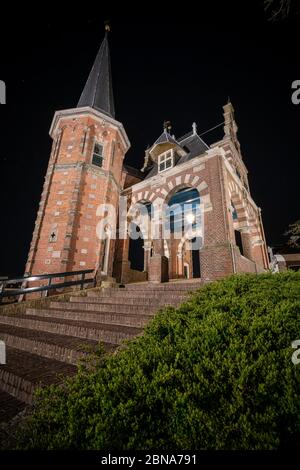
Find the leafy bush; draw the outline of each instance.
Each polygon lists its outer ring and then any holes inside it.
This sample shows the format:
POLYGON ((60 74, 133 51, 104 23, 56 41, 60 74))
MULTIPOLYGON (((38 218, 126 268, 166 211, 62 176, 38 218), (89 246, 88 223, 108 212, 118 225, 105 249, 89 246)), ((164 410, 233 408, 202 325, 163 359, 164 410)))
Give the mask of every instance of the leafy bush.
POLYGON ((130 342, 113 356, 102 355, 94 368, 82 367, 76 377, 67 381, 63 388, 53 386, 41 391, 33 414, 20 433, 18 448, 67 449, 198 449, 255 449, 296 448, 300 441, 300 366, 293 365, 291 342, 300 337, 300 273, 289 272, 275 275, 238 275, 207 285, 191 296, 179 309, 167 308, 157 314, 142 336, 130 342))

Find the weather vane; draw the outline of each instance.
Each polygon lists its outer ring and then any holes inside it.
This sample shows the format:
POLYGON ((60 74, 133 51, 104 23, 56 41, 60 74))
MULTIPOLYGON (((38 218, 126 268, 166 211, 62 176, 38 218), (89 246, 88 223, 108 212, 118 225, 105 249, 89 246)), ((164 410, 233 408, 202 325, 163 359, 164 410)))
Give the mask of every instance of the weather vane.
POLYGON ((164 122, 163 126, 165 131, 170 132, 172 128, 171 123, 170 121, 164 121, 164 122))
POLYGON ((110 32, 111 29, 109 20, 105 20, 107 21, 104 21, 105 31, 106 33, 110 32))

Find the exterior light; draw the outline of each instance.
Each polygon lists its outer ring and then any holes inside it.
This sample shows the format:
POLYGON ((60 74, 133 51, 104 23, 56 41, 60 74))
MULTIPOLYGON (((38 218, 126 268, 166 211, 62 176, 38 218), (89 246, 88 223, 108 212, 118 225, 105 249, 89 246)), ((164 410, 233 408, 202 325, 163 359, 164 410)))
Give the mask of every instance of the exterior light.
POLYGON ((186 220, 189 224, 193 224, 195 221, 195 215, 192 213, 188 213, 186 216, 186 220))

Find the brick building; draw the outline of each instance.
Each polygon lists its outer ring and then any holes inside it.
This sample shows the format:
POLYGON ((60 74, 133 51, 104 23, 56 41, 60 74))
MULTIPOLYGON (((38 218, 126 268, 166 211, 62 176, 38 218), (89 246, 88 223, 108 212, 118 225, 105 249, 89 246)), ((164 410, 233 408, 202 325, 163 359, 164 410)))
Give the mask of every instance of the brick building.
POLYGON ((124 158, 130 143, 123 125, 115 119, 108 41, 105 37, 76 108, 55 112, 50 131, 53 144, 26 267, 26 273, 37 274, 92 269, 100 277, 113 277, 123 283, 142 280, 160 282, 176 278, 202 277, 203 282, 220 278, 232 273, 265 271, 269 265, 260 210, 251 197, 247 175, 238 139, 233 107, 229 101, 224 107, 224 137, 209 147, 197 133, 197 126, 193 123, 191 132, 182 137, 172 136, 170 124, 166 122, 162 133, 151 147, 146 150, 143 168, 139 171, 124 164, 124 158), (140 237, 134 241, 120 225, 113 227, 106 220, 111 206, 119 216, 120 198, 126 201, 126 224, 140 232, 140 237), (189 219, 190 226, 196 225, 201 228, 188 237, 184 231, 180 237, 174 227, 189 219), (138 224, 140 207, 145 207, 150 229, 146 231, 138 224), (171 220, 169 234, 165 236, 165 208, 172 208, 174 203, 178 208, 169 214, 171 220), (154 237, 152 229, 155 225, 158 229, 154 237), (199 214, 199 224, 195 221, 199 214), (196 241, 196 249, 191 248, 196 241))
POLYGON ((285 245, 278 245, 280 246, 268 247, 269 256, 270 260, 270 267, 273 272, 283 272, 289 269, 296 271, 300 271, 300 249, 296 247, 285 245))

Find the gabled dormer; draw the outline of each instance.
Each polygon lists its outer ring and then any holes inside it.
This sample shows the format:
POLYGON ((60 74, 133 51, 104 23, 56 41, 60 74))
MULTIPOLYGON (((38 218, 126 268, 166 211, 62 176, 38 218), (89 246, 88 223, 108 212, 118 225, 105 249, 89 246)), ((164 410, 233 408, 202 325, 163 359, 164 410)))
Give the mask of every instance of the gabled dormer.
POLYGON ((208 147, 198 135, 197 132, 196 125, 194 122, 192 132, 178 139, 177 139, 169 133, 171 127, 169 122, 164 123, 164 131, 154 143, 151 147, 146 150, 145 154, 144 165, 141 171, 147 174, 146 178, 162 173, 190 159, 205 153, 208 147))
POLYGON ((179 144, 174 137, 169 134, 169 129, 165 123, 164 131, 160 136, 155 142, 149 150, 149 155, 153 163, 157 165, 159 173, 169 169, 176 165, 179 159, 187 153, 179 144))

